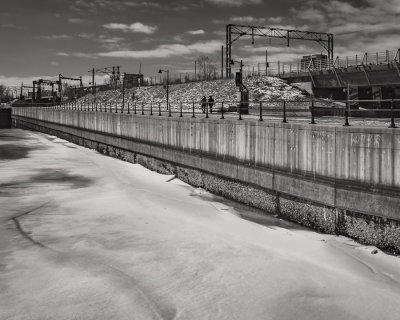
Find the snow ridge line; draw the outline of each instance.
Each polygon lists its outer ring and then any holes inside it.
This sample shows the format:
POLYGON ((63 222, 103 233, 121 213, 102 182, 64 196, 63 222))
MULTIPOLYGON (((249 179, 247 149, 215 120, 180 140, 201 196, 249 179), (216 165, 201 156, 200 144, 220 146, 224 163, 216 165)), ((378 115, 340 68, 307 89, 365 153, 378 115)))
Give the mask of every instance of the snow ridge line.
POLYGON ((35 208, 20 214, 11 218, 10 220, 12 220, 15 224, 17 229, 22 236, 35 245, 40 247, 48 249, 48 247, 41 243, 33 239, 23 228, 21 224, 18 219, 24 216, 34 212, 44 207, 44 206, 48 204, 46 203, 43 204, 35 208))

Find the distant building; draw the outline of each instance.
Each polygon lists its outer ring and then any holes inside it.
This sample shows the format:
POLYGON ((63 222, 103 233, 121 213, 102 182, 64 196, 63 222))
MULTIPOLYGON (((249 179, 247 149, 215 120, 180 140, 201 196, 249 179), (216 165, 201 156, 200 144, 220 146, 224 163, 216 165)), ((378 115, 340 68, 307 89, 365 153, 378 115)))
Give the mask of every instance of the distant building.
POLYGON ((328 56, 324 54, 315 54, 317 55, 312 55, 304 56, 301 60, 301 71, 305 71, 304 72, 308 71, 308 69, 311 59, 313 62, 312 67, 315 69, 323 69, 328 67, 328 56))

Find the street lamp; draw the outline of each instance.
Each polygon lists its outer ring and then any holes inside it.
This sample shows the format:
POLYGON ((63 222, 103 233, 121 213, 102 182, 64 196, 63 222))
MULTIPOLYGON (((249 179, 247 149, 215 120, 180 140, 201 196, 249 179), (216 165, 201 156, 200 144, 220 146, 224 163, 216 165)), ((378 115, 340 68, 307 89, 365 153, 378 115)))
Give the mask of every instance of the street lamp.
POLYGON ((168 73, 167 74, 166 85, 166 92, 167 98, 166 96, 167 102, 167 111, 169 108, 169 70, 164 70, 160 69, 158 73, 161 74, 164 72, 168 73))
POLYGON ((231 65, 233 65, 236 63, 234 62, 240 63, 240 72, 242 75, 243 67, 244 65, 242 60, 239 61, 235 60, 232 59, 230 62, 231 65))
POLYGON ((231 66, 235 64, 235 62, 240 63, 240 72, 236 74, 236 84, 239 88, 240 92, 240 96, 239 113, 240 117, 239 118, 241 121, 241 114, 243 113, 248 114, 249 102, 249 91, 247 87, 243 84, 243 67, 244 65, 242 60, 238 61, 232 59, 230 62, 231 66))

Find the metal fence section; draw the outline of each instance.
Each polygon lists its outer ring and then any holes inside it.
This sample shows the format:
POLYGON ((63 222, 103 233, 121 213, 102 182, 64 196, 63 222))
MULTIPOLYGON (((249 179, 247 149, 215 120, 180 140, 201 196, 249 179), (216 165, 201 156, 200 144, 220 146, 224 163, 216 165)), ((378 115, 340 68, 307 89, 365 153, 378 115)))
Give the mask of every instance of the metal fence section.
POLYGON ((280 61, 262 62, 255 64, 251 64, 245 65, 243 72, 245 76, 282 76, 292 74, 308 73, 310 71, 319 71, 343 68, 366 66, 371 66, 388 65, 392 63, 400 64, 400 48, 393 50, 387 50, 379 52, 373 52, 351 55, 342 57, 338 56, 331 63, 326 59, 310 59, 310 61, 304 62, 305 61, 286 62, 280 61))
POLYGON ((320 121, 325 124, 351 126, 350 120, 358 125, 370 125, 375 121, 374 125, 382 126, 386 125, 390 128, 397 128, 396 119, 400 119, 400 99, 376 100, 352 100, 330 101, 311 99, 313 100, 288 100, 254 101, 247 102, 239 101, 235 103, 224 101, 217 101, 212 104, 208 103, 203 109, 201 101, 170 101, 168 105, 164 102, 144 102, 140 103, 129 101, 123 106, 116 102, 98 102, 93 99, 87 101, 58 104, 50 104, 31 105, 35 107, 62 110, 129 114, 140 116, 151 116, 184 117, 214 119, 228 119, 267 121, 280 121, 284 123, 292 122, 305 122, 313 125, 320 121), (249 110, 245 114, 243 110, 249 110))

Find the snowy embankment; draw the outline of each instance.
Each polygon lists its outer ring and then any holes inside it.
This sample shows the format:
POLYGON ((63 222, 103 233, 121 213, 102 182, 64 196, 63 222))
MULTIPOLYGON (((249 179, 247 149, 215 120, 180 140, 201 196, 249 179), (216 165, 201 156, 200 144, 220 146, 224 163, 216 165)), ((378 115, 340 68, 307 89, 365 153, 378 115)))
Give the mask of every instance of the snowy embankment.
MULTIPOLYGON (((174 107, 181 101, 186 102, 184 106, 188 107, 194 101, 197 106, 204 95, 208 98, 211 94, 217 103, 223 102, 227 105, 234 105, 238 100, 238 87, 236 87, 234 78, 219 80, 187 83, 169 86, 169 100, 174 107)), ((297 88, 291 86, 279 78, 262 76, 245 79, 245 84, 248 88, 250 92, 250 100, 254 104, 258 104, 259 101, 274 101, 279 100, 300 101, 306 98, 303 92, 297 88)), ((135 92, 135 98, 137 103, 165 103, 166 99, 166 89, 162 86, 152 86, 150 87, 143 87, 126 90, 126 101, 130 101, 133 92, 135 92)), ((121 90, 110 90, 97 93, 97 101, 122 105, 122 94, 121 90)), ((80 101, 85 101, 85 99, 93 99, 93 95, 90 94, 80 99, 80 101)))
POLYGON ((0 201, 0 319, 108 319, 305 319, 398 319, 400 312, 400 260, 375 249, 362 246, 347 238, 320 234, 268 215, 261 216, 254 210, 225 200, 166 176, 149 171, 139 165, 119 161, 48 135, 13 129, 0 131, 0 174, 1 178, 0 201), (262 222, 253 223, 239 216, 262 222))

